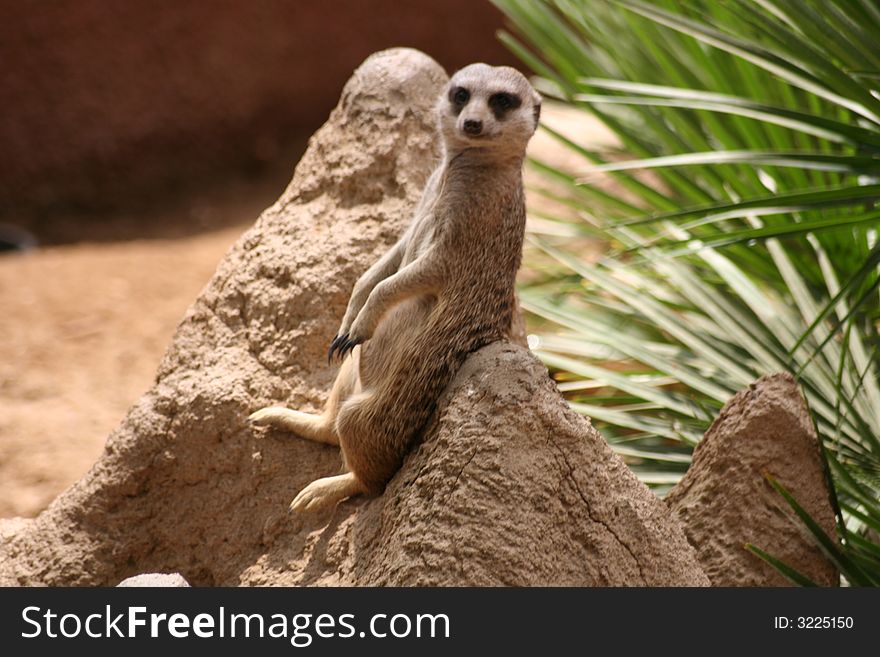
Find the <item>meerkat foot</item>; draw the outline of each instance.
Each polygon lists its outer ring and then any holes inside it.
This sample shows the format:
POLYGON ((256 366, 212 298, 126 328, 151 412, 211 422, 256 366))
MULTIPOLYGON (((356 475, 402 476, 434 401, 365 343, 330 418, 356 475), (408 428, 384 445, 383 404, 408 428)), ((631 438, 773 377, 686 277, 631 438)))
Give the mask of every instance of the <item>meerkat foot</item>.
POLYGON ((344 499, 365 492, 364 488, 353 473, 348 473, 334 476, 319 479, 311 483, 302 490, 291 503, 290 510, 300 512, 312 512, 333 506, 344 499))
POLYGON ((278 406, 271 406, 259 410, 251 414, 248 419, 252 424, 266 426, 270 426, 295 433, 299 436, 307 439, 328 444, 338 445, 338 439, 324 416, 306 413, 278 406))

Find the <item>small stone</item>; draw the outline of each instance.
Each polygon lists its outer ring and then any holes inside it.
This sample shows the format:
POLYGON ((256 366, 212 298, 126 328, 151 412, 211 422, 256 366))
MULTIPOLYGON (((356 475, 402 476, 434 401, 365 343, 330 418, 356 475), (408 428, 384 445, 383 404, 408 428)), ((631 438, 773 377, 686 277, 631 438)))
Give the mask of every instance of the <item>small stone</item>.
POLYGON ((141 574, 127 578, 120 582, 116 587, 191 587, 185 578, 178 573, 169 574, 157 573, 150 573, 148 574, 141 574))

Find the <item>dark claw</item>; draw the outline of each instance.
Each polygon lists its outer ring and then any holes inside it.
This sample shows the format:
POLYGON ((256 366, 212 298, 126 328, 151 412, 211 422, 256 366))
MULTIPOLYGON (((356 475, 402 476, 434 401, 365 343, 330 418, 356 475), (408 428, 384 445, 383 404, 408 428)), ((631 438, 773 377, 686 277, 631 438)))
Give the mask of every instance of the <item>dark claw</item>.
POLYGON ((354 347, 363 342, 363 339, 359 338, 350 338, 346 335, 345 339, 339 349, 339 353, 340 359, 344 359, 354 348, 354 347))
POLYGON ((336 336, 332 342, 328 351, 328 364, 332 361, 334 354, 338 355, 339 359, 343 360, 349 352, 351 352, 354 348, 356 346, 364 341, 362 338, 350 338, 348 333, 340 336, 336 336))
POLYGON ((328 353, 328 365, 331 362, 334 354, 348 338, 348 334, 335 336, 329 348, 328 353))

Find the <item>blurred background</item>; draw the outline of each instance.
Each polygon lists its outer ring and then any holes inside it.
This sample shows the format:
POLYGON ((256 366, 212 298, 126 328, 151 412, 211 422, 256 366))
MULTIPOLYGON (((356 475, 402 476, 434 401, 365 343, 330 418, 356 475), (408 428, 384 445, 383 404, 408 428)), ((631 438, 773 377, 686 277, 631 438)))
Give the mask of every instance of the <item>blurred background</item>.
MULTIPOLYGON (((74 242, 86 238, 106 239, 123 231, 91 224, 116 224, 121 218, 113 214, 100 221, 97 211, 140 209, 143 201, 168 201, 170 194, 186 194, 205 184, 217 186, 218 177, 234 174, 254 179, 272 175, 283 184, 307 137, 323 122, 352 71, 368 54, 395 45, 410 45, 430 53, 449 70, 477 60, 512 63, 513 59, 494 36, 502 17, 489 3, 460 0, 433 1, 343 0, 332 3, 284 0, 135 1, 117 4, 99 0, 60 1, 56 2, 2 2, 0 20, 0 96, 3 100, 0 129, 0 208, 4 220, 31 229, 42 243, 74 242), (70 214, 83 212, 80 222, 70 222, 70 214)), ((198 228, 199 220, 178 226, 179 231, 198 228)), ((157 229, 144 224, 142 231, 149 235, 157 229)))
POLYGON ((89 468, 129 406, 150 386, 157 364, 177 324, 230 245, 284 189, 309 136, 323 123, 350 74, 369 54, 388 47, 411 46, 429 53, 450 71, 471 62, 517 63, 495 36, 503 17, 490 3, 470 0, 340 0, 330 3, 313 0, 136 0, 120 3, 96 0, 0 1, 0 284, 0 516, 34 515, 89 468))

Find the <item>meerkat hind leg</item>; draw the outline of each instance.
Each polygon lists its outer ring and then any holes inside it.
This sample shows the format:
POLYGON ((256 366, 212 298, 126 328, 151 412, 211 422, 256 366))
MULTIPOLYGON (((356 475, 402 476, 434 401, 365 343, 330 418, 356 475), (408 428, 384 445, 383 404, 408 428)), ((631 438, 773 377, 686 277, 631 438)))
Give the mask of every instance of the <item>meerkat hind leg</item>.
POLYGON ((360 349, 358 348, 342 365, 332 388, 323 412, 319 414, 306 413, 279 406, 272 406, 261 409, 251 414, 248 419, 253 424, 269 426, 292 432, 305 439, 332 445, 340 445, 335 426, 337 411, 342 399, 349 395, 358 386, 357 375, 359 365, 360 349))
POLYGON ((365 488, 358 480, 354 474, 349 472, 341 475, 322 478, 312 482, 299 493, 290 505, 291 511, 306 512, 311 512, 332 506, 346 498, 366 492, 365 488))
POLYGON ((317 415, 294 410, 279 406, 271 406, 259 410, 251 414, 248 419, 252 424, 271 426, 292 432, 303 438, 332 445, 338 445, 338 439, 332 427, 332 421, 327 418, 326 414, 317 415))

